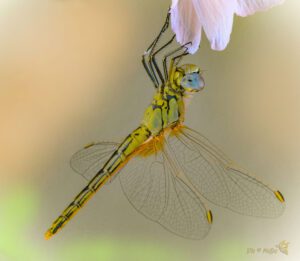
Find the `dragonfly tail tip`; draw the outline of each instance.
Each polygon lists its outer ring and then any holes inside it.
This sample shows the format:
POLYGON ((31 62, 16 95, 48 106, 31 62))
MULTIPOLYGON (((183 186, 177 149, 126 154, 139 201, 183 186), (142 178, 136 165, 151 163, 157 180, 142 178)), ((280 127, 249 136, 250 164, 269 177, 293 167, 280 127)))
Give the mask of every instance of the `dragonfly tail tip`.
POLYGON ((49 229, 45 234, 44 236, 45 240, 49 240, 53 235, 53 234, 49 229))

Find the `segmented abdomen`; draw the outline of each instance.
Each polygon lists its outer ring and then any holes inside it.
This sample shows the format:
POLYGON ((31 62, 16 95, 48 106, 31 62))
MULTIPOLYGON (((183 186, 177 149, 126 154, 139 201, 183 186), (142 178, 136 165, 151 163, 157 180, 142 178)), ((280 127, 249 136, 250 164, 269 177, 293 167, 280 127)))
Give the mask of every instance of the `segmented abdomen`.
POLYGON ((116 175, 121 168, 125 165, 140 145, 150 138, 151 134, 147 127, 141 126, 138 128, 125 138, 125 139, 118 148, 111 156, 101 169, 88 184, 75 198, 56 220, 54 221, 52 225, 45 234, 45 238, 48 239, 63 227, 76 213, 79 209, 83 207, 86 202, 114 175, 116 175))

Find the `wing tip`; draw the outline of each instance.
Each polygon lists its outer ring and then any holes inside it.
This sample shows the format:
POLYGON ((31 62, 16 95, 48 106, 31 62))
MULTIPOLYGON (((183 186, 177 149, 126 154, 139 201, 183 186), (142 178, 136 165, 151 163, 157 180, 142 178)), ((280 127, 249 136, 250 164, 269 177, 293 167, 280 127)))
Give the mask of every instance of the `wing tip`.
POLYGON ((212 224, 213 220, 213 216, 211 210, 208 210, 206 214, 207 216, 207 220, 209 224, 212 224))
POLYGON ((286 202, 285 201, 285 199, 282 193, 278 190, 276 191, 274 191, 274 193, 277 199, 282 203, 286 202))

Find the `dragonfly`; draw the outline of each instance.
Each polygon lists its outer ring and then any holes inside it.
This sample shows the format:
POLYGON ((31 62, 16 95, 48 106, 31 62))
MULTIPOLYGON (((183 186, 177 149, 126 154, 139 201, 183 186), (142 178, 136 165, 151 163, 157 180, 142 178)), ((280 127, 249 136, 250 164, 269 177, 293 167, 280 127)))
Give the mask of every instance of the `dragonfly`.
POLYGON ((45 234, 45 238, 48 239, 62 229, 102 186, 112 180, 118 175, 124 194, 135 209, 149 219, 158 223, 171 232, 182 237, 193 239, 202 239, 208 234, 213 222, 212 212, 207 208, 206 204, 211 203, 244 215, 268 218, 274 218, 279 216, 283 213, 285 206, 285 199, 280 191, 272 188, 262 182, 252 174, 237 165, 203 135, 184 124, 184 120, 186 108, 186 100, 203 89, 205 85, 201 70, 198 66, 191 64, 181 64, 182 58, 188 54, 188 43, 166 53, 161 61, 161 71, 157 61, 157 55, 173 42, 175 35, 167 42, 158 49, 158 42, 169 26, 169 13, 165 22, 157 37, 142 56, 142 63, 155 88, 155 92, 152 102, 146 109, 141 124, 120 143, 110 142, 101 142, 89 144, 72 156, 71 161, 71 167, 89 181, 83 189, 52 224, 45 234))

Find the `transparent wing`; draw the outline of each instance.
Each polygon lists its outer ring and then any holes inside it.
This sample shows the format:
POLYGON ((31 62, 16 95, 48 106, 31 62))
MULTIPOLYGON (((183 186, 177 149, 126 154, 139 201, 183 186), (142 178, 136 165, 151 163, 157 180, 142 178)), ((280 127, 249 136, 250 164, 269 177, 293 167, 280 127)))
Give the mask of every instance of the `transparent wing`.
POLYGON ((209 231, 211 224, 211 212, 207 210, 196 194, 178 177, 175 169, 163 150, 149 155, 145 156, 140 153, 130 160, 119 176, 122 188, 125 195, 134 208, 148 218, 160 224, 168 230, 176 234, 187 238, 196 239, 200 239, 205 237, 209 231))
POLYGON ((96 143, 92 143, 86 146, 82 149, 77 152, 71 157, 70 164, 71 168, 86 179, 91 180, 94 176, 103 166, 112 154, 117 148, 119 144, 112 142, 98 142, 96 143))
POLYGON ((197 132, 187 127, 183 127, 179 130, 169 135, 166 142, 170 150, 175 156, 176 161, 183 171, 185 176, 188 180, 203 197, 217 205, 222 206, 239 213, 252 216, 265 217, 276 217, 282 214, 285 206, 282 194, 278 191, 272 189, 254 177, 248 172, 240 168, 229 159, 203 136, 197 132))

